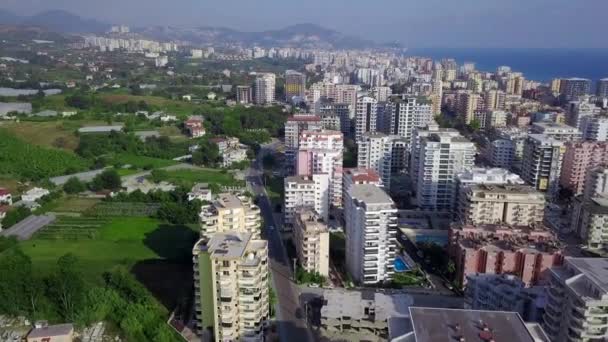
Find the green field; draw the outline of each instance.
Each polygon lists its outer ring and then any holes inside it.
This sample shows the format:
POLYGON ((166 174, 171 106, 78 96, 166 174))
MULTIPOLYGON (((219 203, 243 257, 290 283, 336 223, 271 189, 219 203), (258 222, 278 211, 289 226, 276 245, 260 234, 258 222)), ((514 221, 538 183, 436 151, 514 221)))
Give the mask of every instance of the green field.
POLYGON ((87 218, 61 218, 51 226, 37 234, 32 240, 21 243, 23 251, 31 257, 34 269, 44 274, 50 273, 54 268, 59 257, 67 253, 72 253, 80 259, 83 273, 92 281, 101 281, 101 274, 115 265, 122 264, 131 267, 141 262, 153 260, 169 260, 183 263, 190 259, 192 246, 198 236, 197 232, 189 227, 166 224, 152 218, 128 218, 99 219, 87 218), (90 236, 87 238, 70 240, 74 230, 84 230, 82 236, 90 236), (50 233, 55 234, 53 238, 48 237, 50 233))
POLYGON ((211 169, 184 169, 182 170, 168 171, 167 176, 165 180, 174 184, 184 186, 188 188, 192 187, 196 183, 205 183, 216 184, 222 186, 240 186, 244 185, 244 182, 234 179, 231 174, 219 170, 211 169))
POLYGON ((32 144, 50 148, 56 148, 74 151, 78 145, 79 139, 74 133, 74 130, 63 125, 62 121, 42 122, 34 122, 22 121, 20 122, 13 122, 4 124, 0 126, 16 136, 32 144))
POLYGON ((89 161, 83 159, 69 152, 36 146, 16 137, 4 129, 0 129, 0 174, 10 175, 16 178, 37 180, 49 177, 63 175, 68 171, 73 172, 81 171, 87 169, 89 165, 89 161))
POLYGON ((111 156, 107 158, 109 164, 113 164, 130 165, 137 168, 141 169, 149 167, 151 169, 166 167, 178 164, 178 162, 172 160, 149 157, 135 155, 123 153, 119 153, 111 156))

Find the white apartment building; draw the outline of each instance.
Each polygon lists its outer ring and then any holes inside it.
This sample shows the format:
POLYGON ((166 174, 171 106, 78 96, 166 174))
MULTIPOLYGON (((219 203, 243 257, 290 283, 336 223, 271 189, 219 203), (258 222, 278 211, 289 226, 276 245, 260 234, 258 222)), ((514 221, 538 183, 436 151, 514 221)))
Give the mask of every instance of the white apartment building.
POLYGON ((359 141, 364 133, 370 132, 373 133, 377 131, 376 125, 377 123, 377 112, 378 100, 372 97, 368 96, 360 96, 357 100, 355 112, 355 137, 356 141, 359 141))
POLYGON ((397 95, 391 97, 387 105, 387 115, 385 116, 389 123, 382 125, 389 128, 388 134, 404 137, 409 146, 414 129, 426 126, 433 122, 432 102, 426 97, 408 97, 404 95, 397 95))
MULTIPOLYGON (((382 180, 376 170, 371 169, 357 168, 350 168, 344 170, 343 181, 343 202, 348 198, 347 194, 350 190, 353 185, 358 184, 372 184, 379 187, 384 187, 382 180)), ((343 208, 346 208, 346 203, 343 203, 343 208)))
POLYGON ((449 134, 433 133, 427 137, 421 139, 418 159, 419 161, 416 184, 416 199, 419 207, 429 210, 451 210, 456 203, 457 193, 456 175, 462 172, 473 168, 476 148, 473 143, 459 135, 455 136, 449 134))
POLYGON ((276 76, 271 73, 264 73, 257 76, 254 86, 255 90, 255 95, 254 99, 256 104, 261 105, 266 105, 271 104, 275 102, 275 96, 276 76))
POLYGON ((502 223, 515 226, 528 226, 542 223, 544 218, 544 211, 546 202, 544 194, 527 185, 509 185, 505 184, 499 185, 477 184, 461 188, 459 196, 458 207, 458 216, 460 221, 476 225, 485 224, 495 224, 502 223))
MULTIPOLYGON (((512 170, 521 170, 521 166, 525 141, 527 139, 528 133, 526 129, 514 127, 506 127, 497 129, 497 135, 498 139, 503 140, 507 140, 511 142, 513 146, 509 153, 513 154, 513 159, 510 167, 507 167, 512 170)), ((503 154, 508 153, 504 150, 500 150, 503 146, 505 149, 509 147, 506 145, 501 146, 497 146, 496 151, 497 154, 503 154)), ((498 165, 492 165, 498 167, 498 165)))
POLYGON ((548 299, 542 325, 547 334, 552 342, 605 341, 608 337, 608 326, 605 321, 608 314, 608 258, 566 258, 563 266, 551 268, 551 279, 548 292, 548 299))
POLYGON ((298 153, 296 157, 296 174, 303 176, 311 176, 315 174, 325 174, 329 175, 330 189, 330 203, 337 207, 342 206, 342 192, 343 152, 344 146, 342 133, 337 131, 322 130, 317 132, 305 131, 300 134, 299 147, 298 153))
POLYGON ((604 197, 595 197, 584 201, 581 205, 580 210, 575 217, 577 221, 573 221, 574 228, 580 238, 589 249, 598 250, 608 250, 608 199, 604 197))
POLYGON ((297 213, 294 222, 294 226, 293 235, 299 262, 304 270, 311 273, 316 273, 326 277, 329 275, 329 233, 328 228, 324 221, 314 210, 308 209, 300 209, 297 213))
POLYGON ((504 111, 500 110, 492 110, 486 112, 486 121, 484 127, 487 129, 491 128, 495 128, 506 127, 507 123, 508 113, 504 111))
POLYGON ((601 108, 597 107, 590 96, 582 96, 578 100, 570 102, 567 107, 567 124, 580 130, 583 130, 582 125, 584 117, 585 118, 593 117, 599 115, 601 112, 601 108))
POLYGON ((240 232, 231 231, 214 234, 210 239, 204 238, 196 243, 193 249, 193 259, 195 302, 195 318, 198 335, 210 340, 221 341, 236 341, 253 342, 264 341, 264 329, 267 325, 269 317, 268 275, 269 271, 268 260, 268 242, 254 238, 253 234, 240 232))
POLYGON ((557 140, 549 137, 543 134, 530 134, 527 139, 524 148, 524 154, 522 160, 522 170, 521 175, 524 180, 539 190, 548 192, 554 196, 559 189, 559 180, 561 173, 561 169, 565 147, 564 141, 557 140))
POLYGON ((526 184, 520 176, 503 168, 495 168, 473 167, 457 174, 456 177, 458 183, 461 188, 471 185, 480 184, 526 184))
POLYGON ((542 122, 534 122, 530 128, 530 134, 541 134, 549 138, 563 142, 580 140, 582 137, 582 133, 578 128, 563 124, 554 122, 550 122, 542 121, 542 122))
POLYGON ((208 238, 215 234, 230 231, 244 232, 251 233, 254 238, 259 238, 260 234, 260 230, 261 220, 259 207, 255 205, 249 197, 242 195, 237 195, 230 193, 222 193, 210 204, 202 206, 200 214, 201 230, 201 237, 208 238))
POLYGON ((386 86, 376 86, 378 87, 373 87, 371 91, 373 97, 379 102, 386 102, 392 94, 392 90, 390 87, 386 86))
POLYGON ((583 140, 600 141, 608 141, 608 116, 589 116, 585 117, 581 120, 581 129, 583 132, 583 140))
POLYGON ((345 213, 346 241, 346 257, 347 269, 355 282, 361 284, 375 284, 381 282, 389 281, 394 273, 394 262, 397 246, 396 234, 397 230, 397 210, 392 200, 384 190, 375 185, 367 184, 357 184, 352 186, 347 194, 345 213))
POLYGON ((286 177, 284 180, 285 187, 284 202, 284 211, 285 223, 289 225, 293 224, 298 210, 302 208, 312 208, 326 223, 328 219, 330 203, 329 178, 329 174, 314 174, 311 176, 298 176, 286 177))
POLYGON ((475 275, 468 275, 465 292, 465 309, 479 310, 517 312, 527 322, 541 320, 544 303, 546 299, 546 295, 544 287, 540 286, 527 287, 517 276, 505 274, 479 274, 475 275))
POLYGON ((391 174, 403 169, 403 165, 407 157, 406 145, 402 138, 398 136, 390 136, 380 133, 364 133, 358 144, 358 154, 357 167, 360 168, 372 169, 378 172, 381 177, 383 182, 387 189, 390 189, 391 174))

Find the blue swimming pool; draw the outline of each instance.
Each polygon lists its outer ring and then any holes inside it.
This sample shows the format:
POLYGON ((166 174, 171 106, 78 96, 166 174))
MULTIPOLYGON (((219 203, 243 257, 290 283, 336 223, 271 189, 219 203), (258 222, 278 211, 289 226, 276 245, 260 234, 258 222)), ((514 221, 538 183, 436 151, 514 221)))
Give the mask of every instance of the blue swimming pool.
POLYGON ((394 262, 394 268, 396 272, 404 272, 409 270, 409 267, 404 261, 401 257, 397 257, 394 262))

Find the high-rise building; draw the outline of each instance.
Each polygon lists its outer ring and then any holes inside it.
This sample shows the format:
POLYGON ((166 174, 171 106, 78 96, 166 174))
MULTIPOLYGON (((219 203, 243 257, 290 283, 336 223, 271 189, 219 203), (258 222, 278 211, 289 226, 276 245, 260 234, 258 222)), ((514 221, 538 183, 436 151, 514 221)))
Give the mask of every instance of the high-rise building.
POLYGON ((608 78, 604 78, 599 80, 598 81, 596 87, 596 95, 600 98, 608 98, 608 78))
POLYGON ((499 128, 506 127, 507 125, 508 113, 504 111, 498 110, 494 110, 492 111, 487 111, 486 114, 486 118, 484 128, 488 129, 493 128, 499 128))
POLYGON ((557 94, 559 95, 561 87, 561 79, 557 78, 559 79, 553 79, 551 82, 550 87, 551 91, 554 95, 557 94))
POLYGON ((478 93, 467 92, 460 95, 459 107, 458 112, 461 117, 466 124, 470 124, 474 120, 476 119, 476 113, 484 111, 485 105, 482 97, 478 93))
MULTIPOLYGON (((512 148, 511 152, 513 156, 511 166, 502 166, 493 164, 493 166, 498 167, 503 167, 518 171, 521 170, 521 165, 522 161, 525 142, 527 138, 528 134, 528 130, 524 128, 510 127, 497 129, 497 138, 500 139, 510 141, 512 148)), ((507 145, 501 146, 502 147, 507 148, 507 145)))
POLYGON ((494 90, 489 90, 485 92, 484 97, 485 111, 503 110, 507 109, 506 108, 506 94, 504 91, 493 89, 494 90))
POLYGON ((194 302, 196 326, 199 335, 217 341, 264 341, 264 331, 269 319, 268 276, 268 250, 267 241, 257 239, 250 233, 226 231, 198 241, 193 248, 193 262, 195 298, 194 302))
POLYGON ((581 124, 581 129, 583 133, 583 139, 593 141, 608 141, 608 116, 600 115, 602 116, 588 116, 583 118, 581 124))
POLYGON ((261 226, 260 209, 252 201, 249 197, 242 195, 237 195, 230 193, 222 193, 217 196, 217 199, 210 204, 203 205, 199 216, 201 224, 201 237, 209 238, 215 234, 230 231, 244 232, 251 233, 254 238, 259 238, 260 224, 261 226))
POLYGON ((543 305, 546 300, 546 293, 544 287, 540 286, 528 287, 516 276, 507 274, 475 274, 467 276, 467 285, 465 291, 465 308, 475 310, 507 311, 519 313, 525 322, 536 322, 542 319, 543 305))
POLYGON ((594 197, 583 201, 579 209, 576 213, 576 221, 573 220, 573 228, 583 243, 589 249, 602 252, 608 250, 608 222, 608 199, 604 197, 594 197))
MULTIPOLYGON (((353 185, 360 184, 371 184, 379 187, 383 187, 382 180, 379 175, 376 171, 372 169, 354 168, 349 168, 344 170, 343 181, 343 201, 346 201, 348 197, 347 194, 350 190, 353 185)), ((343 203, 343 208, 346 208, 346 203, 343 203)))
POLYGON ((535 134, 541 134, 548 138, 553 139, 564 142, 571 141, 576 141, 581 139, 582 135, 581 131, 575 127, 564 124, 553 122, 536 122, 531 125, 530 129, 530 133, 535 134))
POLYGON ((289 117, 285 123, 285 152, 286 164, 289 168, 293 168, 295 164, 296 155, 299 148, 299 142, 300 134, 305 131, 320 131, 323 127, 323 125, 320 117, 315 115, 296 115, 289 117))
POLYGON ((608 142, 596 142, 588 141, 586 142, 567 142, 565 145, 565 152, 563 158, 563 162, 561 170, 560 183, 562 187, 570 190, 575 194, 580 194, 584 191, 585 179, 588 171, 608 162, 608 142))
POLYGON ((532 187, 524 185, 495 185, 481 184, 464 187, 460 190, 458 209, 458 216, 460 221, 477 225, 480 224, 494 224, 501 223, 518 226, 525 226, 543 223, 545 205, 546 203, 544 195, 536 190, 532 187))
POLYGON ((348 197, 345 201, 346 253, 347 270, 355 282, 361 284, 374 284, 389 281, 394 273, 394 263, 397 246, 397 210, 392 200, 385 191, 375 185, 367 184, 354 184, 347 193, 348 197))
POLYGON ((344 148, 342 132, 323 130, 318 132, 310 131, 305 131, 300 134, 299 148, 296 160, 296 175, 311 176, 315 174, 325 174, 329 175, 330 192, 330 203, 337 207, 342 205, 343 150, 344 148))
POLYGON ((456 175, 466 170, 473 168, 476 149, 473 143, 459 135, 454 136, 450 133, 431 133, 429 136, 421 139, 418 158, 418 167, 416 185, 416 199, 418 206, 424 209, 435 210, 451 210, 455 204, 457 197, 456 175))
POLYGON ((356 141, 360 140, 363 134, 369 132, 374 133, 376 132, 377 114, 377 108, 378 102, 375 98, 367 96, 362 96, 358 98, 356 106, 355 131, 355 137, 356 141))
POLYGON ((384 117, 390 121, 387 125, 386 123, 382 126, 389 128, 388 135, 397 135, 405 138, 407 143, 410 143, 414 129, 426 126, 433 121, 432 104, 426 97, 408 97, 404 95, 397 95, 391 97, 386 109, 387 113, 384 117))
POLYGON ((352 125, 350 116, 351 110, 350 106, 345 103, 335 103, 327 99, 318 101, 318 107, 317 111, 321 116, 328 115, 333 115, 339 117, 340 131, 347 137, 352 137, 352 125))
POLYGON ((392 90, 390 87, 384 86, 379 86, 372 88, 371 92, 373 97, 379 102, 386 102, 392 94, 392 90))
POLYGON ((264 105, 271 104, 275 102, 275 94, 276 78, 274 74, 268 73, 258 75, 255 81, 255 103, 259 105, 264 105))
POLYGON ((500 168, 511 169, 513 166, 515 159, 515 144, 513 141, 506 139, 498 139, 493 141, 492 141, 488 148, 487 152, 489 161, 491 166, 500 168))
POLYGON ((285 73, 285 93, 287 102, 291 102, 293 97, 298 97, 303 98, 305 94, 306 88, 306 75, 302 73, 292 70, 287 70, 285 73))
POLYGON ((236 94, 237 98, 237 103, 242 104, 248 104, 253 102, 252 94, 253 96, 252 90, 250 86, 237 86, 236 94))
POLYGON ((358 144, 358 157, 357 168, 373 169, 378 173, 387 189, 390 189, 390 181, 393 170, 399 170, 398 163, 403 163, 406 158, 406 151, 403 147, 404 143, 402 138, 398 136, 390 136, 380 133, 364 133, 358 144), (395 163, 393 166, 393 159, 395 163))
POLYGON ((565 79, 560 79, 560 89, 561 99, 564 104, 570 101, 575 100, 580 96, 586 95, 591 92, 591 80, 582 78, 569 78, 565 79))
POLYGON ((565 148, 565 142, 550 138, 542 134, 530 134, 527 139, 524 147, 522 171, 521 175, 524 180, 533 185, 536 189, 549 192, 552 195, 556 195, 559 189, 559 181, 565 148))
POLYGON ((590 96, 581 96, 576 100, 572 101, 568 104, 567 111, 567 117, 566 121, 568 125, 575 127, 580 130, 583 130, 582 124, 584 118, 597 116, 601 113, 601 108, 596 106, 594 102, 592 102, 590 96))
POLYGON ((317 215, 317 213, 310 209, 302 209, 297 212, 294 222, 294 231, 293 236, 299 262, 303 269, 307 272, 314 273, 327 277, 329 274, 329 233, 327 225, 324 223, 322 218, 317 215))
POLYGON ((284 218, 286 225, 293 225, 298 209, 305 208, 312 208, 321 218, 327 222, 329 215, 330 200, 329 187, 329 174, 314 174, 311 176, 293 176, 284 178, 284 218))
POLYGON ((548 291, 548 299, 542 325, 551 341, 556 342, 585 341, 604 341, 608 335, 608 326, 603 323, 608 313, 608 258, 567 258, 562 266, 550 268, 551 279, 548 291))

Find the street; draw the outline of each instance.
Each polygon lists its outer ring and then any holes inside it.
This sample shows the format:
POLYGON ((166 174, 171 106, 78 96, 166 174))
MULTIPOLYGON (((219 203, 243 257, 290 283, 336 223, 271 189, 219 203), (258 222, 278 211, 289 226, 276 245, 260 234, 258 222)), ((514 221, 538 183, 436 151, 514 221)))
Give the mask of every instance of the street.
POLYGON ((270 152, 278 146, 277 142, 263 146, 256 160, 248 171, 247 182, 253 193, 258 199, 258 205, 265 223, 263 235, 268 241, 269 248, 270 268, 274 290, 278 301, 276 319, 281 341, 294 341, 298 342, 313 341, 312 335, 306 324, 299 301, 299 288, 292 280, 291 262, 288 258, 283 245, 279 230, 273 214, 273 208, 264 188, 262 178, 262 158, 264 154, 270 152))

